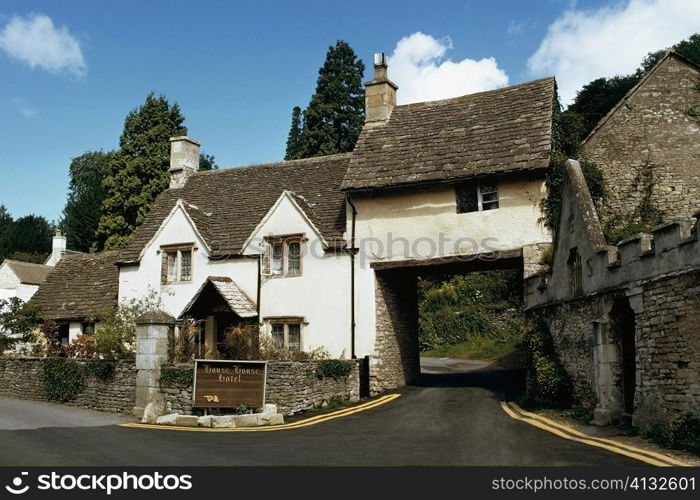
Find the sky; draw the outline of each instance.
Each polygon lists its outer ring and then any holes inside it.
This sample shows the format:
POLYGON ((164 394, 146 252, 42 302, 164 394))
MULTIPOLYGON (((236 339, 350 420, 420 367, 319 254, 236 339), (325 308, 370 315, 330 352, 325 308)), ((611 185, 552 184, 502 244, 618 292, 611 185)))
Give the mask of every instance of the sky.
POLYGON ((282 160, 293 106, 307 106, 328 46, 345 39, 367 66, 365 77, 371 79, 372 53, 385 51, 389 57, 389 77, 398 84, 399 104, 452 97, 555 75, 563 103, 569 103, 581 86, 595 78, 633 72, 647 52, 667 47, 700 30, 700 3, 696 0, 596 0, 390 1, 239 1, 123 0, 116 2, 85 0, 0 0, 0 200, 15 218, 33 213, 57 222, 65 205, 70 159, 90 150, 116 149, 126 113, 143 103, 149 91, 161 94, 180 105, 190 136, 200 141, 205 153, 214 155, 220 168, 282 160))

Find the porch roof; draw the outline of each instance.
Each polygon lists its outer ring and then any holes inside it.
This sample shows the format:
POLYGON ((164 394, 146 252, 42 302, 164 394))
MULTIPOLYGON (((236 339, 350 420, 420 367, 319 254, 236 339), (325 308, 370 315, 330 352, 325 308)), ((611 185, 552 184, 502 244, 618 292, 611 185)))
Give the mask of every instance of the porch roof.
POLYGON ((216 291, 234 313, 242 318, 250 318, 258 316, 257 309, 255 304, 237 285, 231 278, 225 277, 217 277, 209 276, 182 311, 178 318, 181 319, 186 316, 197 302, 204 291, 210 286, 216 291))

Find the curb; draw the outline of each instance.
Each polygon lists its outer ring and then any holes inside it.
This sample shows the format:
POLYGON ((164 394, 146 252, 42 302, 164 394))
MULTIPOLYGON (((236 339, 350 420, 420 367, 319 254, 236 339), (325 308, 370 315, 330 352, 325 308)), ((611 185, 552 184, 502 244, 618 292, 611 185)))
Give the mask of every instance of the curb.
POLYGON ((199 432, 229 433, 234 432, 270 432, 296 429, 310 426, 348 416, 375 408, 390 402, 401 396, 400 394, 389 394, 368 402, 347 408, 286 424, 264 427, 234 428, 183 427, 181 426, 171 426, 151 424, 132 423, 118 424, 123 427, 142 429, 152 429, 170 431, 199 432))
POLYGON ((588 435, 580 431, 542 416, 526 411, 514 402, 501 401, 500 406, 510 417, 549 432, 565 439, 600 448, 644 462, 651 465, 662 467, 672 467, 677 466, 692 467, 692 465, 653 451, 646 450, 607 438, 601 438, 588 435))

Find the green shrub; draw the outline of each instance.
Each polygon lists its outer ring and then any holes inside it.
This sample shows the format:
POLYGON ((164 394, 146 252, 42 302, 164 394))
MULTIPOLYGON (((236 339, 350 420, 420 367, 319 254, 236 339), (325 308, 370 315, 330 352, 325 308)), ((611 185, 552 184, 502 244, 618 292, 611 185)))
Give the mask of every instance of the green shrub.
POLYGON ((162 367, 159 381, 161 386, 166 386, 187 387, 193 385, 193 369, 184 369, 172 367, 162 367))
POLYGON ((351 372, 352 368, 348 361, 330 359, 328 360, 322 360, 318 362, 316 370, 316 375, 319 379, 330 378, 337 380, 348 376, 351 372))
POLYGON ((53 401, 64 402, 71 401, 81 393, 84 387, 85 381, 85 371, 84 367, 75 361, 62 358, 50 358, 45 360, 43 367, 44 385, 48 399, 53 401))
POLYGON ((700 419, 687 411, 669 422, 668 424, 661 422, 654 422, 644 436, 663 447, 675 449, 681 449, 700 455, 700 419))
POLYGON ((567 407, 571 405, 572 399, 572 385, 568 375, 559 362, 555 352, 552 338, 547 325, 542 318, 536 317, 531 322, 523 344, 526 353, 530 382, 527 397, 532 401, 546 406, 567 407))
POLYGON ((112 380, 114 376, 115 371, 115 367, 114 363, 110 362, 103 362, 98 361, 94 362, 91 362, 86 365, 87 370, 94 376, 101 381, 106 382, 112 380))

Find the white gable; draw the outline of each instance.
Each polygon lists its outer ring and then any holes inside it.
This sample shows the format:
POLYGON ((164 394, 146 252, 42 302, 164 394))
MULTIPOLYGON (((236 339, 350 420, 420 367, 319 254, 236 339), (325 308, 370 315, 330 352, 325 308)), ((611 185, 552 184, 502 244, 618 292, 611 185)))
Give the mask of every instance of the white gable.
POLYGON ((189 243, 194 243, 208 253, 210 252, 209 246, 199 232, 196 226, 188 214, 184 207, 185 202, 179 200, 168 215, 164 220, 158 230, 153 237, 141 252, 140 259, 154 246, 158 247, 166 245, 189 243))
POLYGON ((243 252, 246 256, 260 253, 259 243, 266 237, 277 235, 304 234, 307 238, 320 240, 325 247, 326 243, 320 232, 295 200, 291 193, 285 191, 280 196, 245 243, 243 252))

